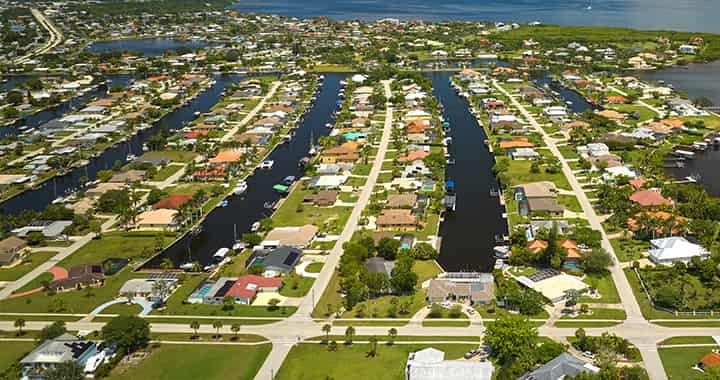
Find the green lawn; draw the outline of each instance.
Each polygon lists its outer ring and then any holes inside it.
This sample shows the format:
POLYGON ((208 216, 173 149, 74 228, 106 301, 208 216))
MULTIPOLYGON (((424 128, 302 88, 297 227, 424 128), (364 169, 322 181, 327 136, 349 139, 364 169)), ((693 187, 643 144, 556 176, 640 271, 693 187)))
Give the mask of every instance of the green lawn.
POLYGON ((270 344, 255 346, 231 346, 195 345, 167 344, 154 346, 150 355, 138 365, 128 368, 123 373, 122 368, 116 368, 108 379, 115 380, 144 378, 162 380, 202 379, 207 380, 215 379, 222 380, 228 379, 229 373, 233 379, 253 379, 271 348, 270 344))
POLYGON ((284 277, 284 284, 279 293, 283 296, 288 297, 301 297, 307 294, 313 284, 315 280, 314 278, 298 276, 295 272, 284 277))
MULTIPOLYGON (((177 341, 179 342, 188 341, 195 335, 194 332, 182 333, 163 333, 151 332, 150 337, 151 340, 160 341, 177 341)), ((238 333, 238 335, 230 334, 221 334, 221 341, 228 342, 262 342, 267 341, 267 338, 259 335, 238 333)), ((216 334, 214 333, 200 333, 196 336, 202 341, 217 341, 215 338, 216 334)), ((226 325, 232 325, 230 322, 226 325)))
POLYGON ((108 314, 129 315, 136 315, 142 311, 142 307, 136 304, 128 304, 125 303, 121 304, 116 304, 109 307, 102 311, 102 314, 108 314))
POLYGON ((197 155, 197 153, 188 151, 170 150, 164 150, 160 151, 153 151, 144 153, 143 156, 156 158, 157 157, 167 158, 175 162, 181 162, 185 163, 189 162, 194 159, 197 155))
POLYGON ((446 321, 441 321, 425 320, 421 323, 423 327, 466 327, 470 326, 470 320, 446 321))
POLYGON ((439 264, 434 260, 415 260, 413 267, 413 272, 418 273, 418 285, 425 281, 429 279, 434 278, 443 271, 439 264))
POLYGON ((26 284, 15 291, 14 293, 20 293, 28 291, 42 287, 44 282, 49 282, 53 280, 53 275, 48 272, 43 272, 26 284))
MULTIPOLYGON (((668 321, 652 322, 655 324, 666 327, 675 327, 679 328, 690 327, 696 327, 715 328, 720 327, 720 321, 703 321, 701 318, 696 321, 668 321)), ((682 317, 676 317, 679 318, 684 318, 682 317)))
POLYGON ((365 176, 369 175, 373 165, 369 164, 358 164, 353 167, 351 174, 365 176))
POLYGON ((662 345, 690 344, 716 344, 713 338, 709 336, 678 336, 676 337, 672 337, 667 339, 657 344, 662 345))
POLYGON ((650 246, 649 242, 641 240, 628 239, 622 238, 618 238, 614 239, 611 239, 610 242, 614 250, 619 261, 626 262, 642 259, 642 253, 647 251, 650 246))
POLYGON ((408 320, 400 320, 396 321, 392 320, 375 320, 369 319, 367 320, 354 320, 350 321, 340 320, 335 320, 332 322, 333 326, 355 326, 353 327, 362 326, 380 326, 395 327, 404 326, 408 324, 408 320))
POLYGON ((314 318, 324 318, 328 317, 328 307, 330 307, 333 312, 337 311, 340 304, 342 304, 343 300, 340 293, 340 276, 336 270, 332 275, 331 279, 311 315, 314 318))
POLYGON ((567 159, 574 159, 579 157, 575 147, 571 145, 564 145, 566 146, 562 146, 558 147, 558 149, 561 153, 564 158, 567 159))
POLYGON ((183 167, 179 165, 166 165, 166 166, 160 169, 157 173, 152 179, 152 181, 157 181, 157 182, 166 180, 168 178, 177 172, 183 167))
POLYGON ((699 379, 703 378, 702 372, 690 368, 698 363, 700 358, 711 351, 711 347, 688 347, 686 348, 658 348, 659 354, 669 380, 684 380, 699 379))
POLYGON ((609 272, 603 275, 588 274, 584 279, 584 282, 597 289, 601 296, 601 299, 596 299, 585 296, 581 297, 580 302, 583 303, 620 303, 620 299, 613 280, 609 272))
POLYGON ((307 224, 312 224, 318 226, 322 231, 326 231, 332 233, 340 233, 344 227, 352 210, 352 207, 317 207, 307 204, 302 203, 304 196, 313 193, 309 190, 302 190, 296 187, 288 196, 272 216, 273 225, 277 227, 286 226, 299 226, 307 224))
POLYGON ((315 262, 310 264, 305 267, 305 271, 309 273, 319 273, 324 265, 324 263, 320 262, 315 262))
MULTIPOLYGON (((476 342, 480 343, 482 339, 478 336, 397 336, 394 340, 398 342, 403 341, 403 342, 410 341, 455 341, 476 342)), ((344 335, 330 335, 329 340, 335 340, 339 342, 344 341, 345 339, 344 335)), ((356 336, 352 339, 356 341, 367 341, 372 337, 368 335, 356 336)), ((314 341, 322 341, 327 340, 326 335, 321 335, 307 339, 307 340, 314 341)), ((374 336, 379 341, 385 341, 389 340, 387 335, 374 336)))
POLYGON ((626 277, 633 291, 634 296, 640 306, 643 316, 647 319, 660 319, 669 318, 667 319, 677 318, 673 314, 654 309, 651 305, 647 297, 641 289, 641 286, 635 272, 630 268, 625 268, 624 271, 626 277))
POLYGON ((339 342, 338 352, 329 352, 326 345, 314 344, 301 344, 293 348, 278 372, 276 380, 313 380, 330 378, 347 380, 360 379, 371 379, 376 380, 393 379, 404 379, 404 370, 408 354, 428 347, 432 347, 444 351, 446 359, 458 359, 466 352, 477 347, 475 345, 459 344, 450 345, 446 344, 427 345, 423 344, 414 345, 378 345, 376 357, 366 357, 370 346, 366 344, 355 344, 347 346, 339 342))
MULTIPOLYGON (((346 186, 359 187, 363 186, 367 180, 367 178, 361 177, 350 177, 345 183, 346 186)), ((378 184, 382 182, 378 180, 378 184)))
POLYGON ((579 327, 588 328, 594 328, 611 327, 616 325, 621 322, 599 322, 583 321, 581 320, 576 322, 564 320, 565 321, 561 321, 555 322, 554 326, 560 328, 581 328, 579 327))
POLYGON ((0 351, 0 372, 1 374, 28 353, 35 347, 35 342, 31 341, 4 341, 2 344, 2 348, 0 351))
POLYGON ((10 268, 0 268, 0 281, 14 281, 20 278, 45 261, 57 254, 56 252, 35 252, 29 254, 24 258, 22 263, 10 268))
POLYGON ((558 202, 564 206, 567 210, 575 212, 583 212, 582 208, 576 196, 562 194, 557 197, 558 202))
POLYGON ((507 172, 507 176, 510 180, 510 185, 513 186, 531 182, 546 181, 554 182, 557 187, 562 189, 571 190, 571 188, 567 180, 562 172, 552 174, 544 172, 544 168, 541 167, 540 173, 531 173, 530 171, 531 161, 511 161, 507 172))

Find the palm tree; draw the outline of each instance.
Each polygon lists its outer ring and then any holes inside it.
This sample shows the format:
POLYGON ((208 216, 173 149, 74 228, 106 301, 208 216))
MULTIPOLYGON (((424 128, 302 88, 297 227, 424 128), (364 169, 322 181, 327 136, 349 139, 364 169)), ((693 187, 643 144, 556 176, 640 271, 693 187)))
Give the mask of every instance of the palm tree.
POLYGON ((17 336, 23 335, 23 330, 22 330, 25 326, 26 322, 24 319, 20 318, 15 320, 14 325, 18 330, 17 336))
POLYGON ((194 330, 194 336, 196 337, 198 334, 198 330, 200 326, 200 323, 196 320, 195 320, 190 323, 190 328, 194 330))
POLYGON ((345 332, 346 342, 348 345, 352 344, 352 340, 356 332, 356 331, 353 326, 348 326, 345 332))
POLYGON ((370 350, 367 354, 367 356, 371 357, 375 357, 377 352, 377 339, 375 336, 371 336, 369 340, 370 344, 370 350))
POLYGON ((331 326, 330 324, 326 324, 322 326, 322 331, 325 333, 326 337, 326 341, 329 341, 329 334, 331 331, 331 326))
POLYGON ((165 258, 161 261, 160 266, 160 268, 164 270, 169 270, 173 268, 174 267, 174 263, 169 258, 165 258))
POLYGON ((219 320, 215 320, 213 323, 213 328, 216 328, 216 337, 218 338, 220 337, 219 330, 223 327, 223 323, 219 320))
POLYGON ((388 344, 391 345, 393 344, 395 339, 396 339, 398 333, 397 330, 398 329, 392 328, 388 330, 388 344))
POLYGON ((235 334, 234 339, 235 340, 239 339, 238 338, 238 334, 241 328, 240 324, 236 323, 233 323, 231 327, 231 331, 235 334))

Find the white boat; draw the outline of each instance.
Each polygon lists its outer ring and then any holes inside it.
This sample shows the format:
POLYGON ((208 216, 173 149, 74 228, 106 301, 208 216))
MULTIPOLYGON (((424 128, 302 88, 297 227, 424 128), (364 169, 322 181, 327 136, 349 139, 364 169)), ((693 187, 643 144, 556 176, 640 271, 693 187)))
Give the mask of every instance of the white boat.
POLYGON ((51 202, 53 204, 61 204, 65 202, 65 198, 61 196, 62 197, 58 197, 51 202))
POLYGON ((192 114, 194 114, 194 116, 198 116, 202 113, 200 111, 196 111, 192 114))
POLYGON ((229 249, 225 247, 221 247, 223 248, 218 249, 214 255, 213 254, 213 259, 216 261, 221 261, 225 258, 229 251, 229 249))
POLYGON ((241 181, 238 182, 233 192, 236 195, 240 195, 244 194, 247 190, 248 186, 246 182, 241 180, 241 181))
POLYGON ((260 168, 263 169, 270 169, 273 167, 274 163, 274 161, 272 160, 265 160, 260 164, 260 168))
POLYGON ((136 159, 136 156, 133 154, 129 154, 126 156, 126 160, 128 161, 132 161, 136 159))
POLYGON ((251 232, 256 232, 260 230, 260 223, 261 222, 257 221, 253 223, 251 227, 251 232))
POLYGON ((179 266, 180 269, 187 271, 189 271, 193 269, 194 265, 193 263, 187 262, 189 263, 185 263, 179 266))

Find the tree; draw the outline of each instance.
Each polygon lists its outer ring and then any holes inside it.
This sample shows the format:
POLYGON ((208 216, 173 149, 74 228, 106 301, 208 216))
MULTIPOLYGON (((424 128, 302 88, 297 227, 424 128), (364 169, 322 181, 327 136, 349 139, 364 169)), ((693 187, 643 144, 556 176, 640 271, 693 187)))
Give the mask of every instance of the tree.
POLYGON ((228 295, 228 296, 223 297, 222 304, 223 304, 222 309, 222 310, 227 311, 234 309, 235 301, 233 297, 228 295))
POLYGON ((168 281, 160 280, 158 281, 154 281, 152 287, 152 294, 156 296, 161 304, 165 301, 169 294, 171 289, 171 283, 168 281))
POLYGON ((101 239, 102 237, 102 227, 100 222, 96 220, 92 220, 89 224, 89 228, 92 233, 94 233, 94 238, 97 239, 101 239))
POLYGON ((281 301, 280 300, 276 298, 273 298, 268 301, 268 309, 272 311, 277 310, 279 305, 281 301))
POLYGON ((40 342, 47 340, 56 338, 66 333, 67 331, 66 326, 64 321, 56 321, 51 324, 44 327, 40 332, 37 338, 40 342))
POLYGON ((412 249, 412 254, 415 259, 422 260, 433 260, 438 258, 438 253, 436 249, 431 245, 427 243, 417 243, 412 249))
POLYGON ((346 344, 350 345, 356 332, 355 328, 351 326, 348 326, 345 332, 346 344))
POLYGON ((612 260, 609 254, 602 248, 593 248, 591 251, 581 252, 580 258, 580 262, 581 266, 585 272, 590 273, 602 273, 606 272, 608 267, 612 264, 612 260))
POLYGON ((216 338, 220 338, 221 334, 220 336, 219 330, 223 327, 223 325, 222 321, 218 320, 214 320, 212 325, 216 330, 216 338))
POLYGON ((146 344, 150 333, 149 324, 145 319, 135 316, 121 315, 114 318, 104 326, 101 331, 103 340, 116 344, 119 350, 127 354, 131 353, 136 349, 146 344))
POLYGON ((169 270, 173 268, 174 266, 174 264, 172 260, 168 258, 164 258, 161 262, 160 264, 160 268, 164 270, 169 270))
POLYGON ((377 343, 378 339, 374 336, 373 336, 369 338, 370 349, 367 354, 368 357, 375 357, 377 353, 377 343))
POLYGON ((394 267, 391 272, 391 283, 397 291, 408 293, 413 292, 418 280, 418 274, 412 271, 414 260, 410 254, 404 253, 399 256, 394 267))
POLYGON ((200 327, 200 323, 198 322, 200 321, 194 320, 190 323, 190 328, 193 329, 194 333, 194 337, 197 337, 198 335, 198 330, 200 327))
POLYGON ((19 336, 23 335, 23 328, 25 327, 26 323, 25 319, 19 318, 14 321, 14 328, 15 326, 18 330, 18 331, 17 335, 19 336))
POLYGON ((376 295, 381 294, 390 287, 390 281, 388 277, 385 273, 377 272, 368 273, 366 281, 366 284, 371 295, 376 295))
POLYGON ((505 364, 510 363, 525 353, 532 352, 535 348, 538 335, 537 330, 526 317, 512 315, 505 318, 498 319, 492 324, 487 327, 487 331, 485 337, 485 341, 491 350, 492 357, 496 358, 500 364, 505 364))
POLYGON ((329 333, 331 332, 332 326, 329 324, 324 324, 322 327, 323 334, 324 332, 326 336, 326 341, 329 341, 329 333))
POLYGON ((379 241, 377 249, 378 255, 388 260, 395 260, 396 257, 401 244, 400 241, 389 237, 384 237, 379 241))
POLYGON ((328 347, 328 351, 334 352, 338 350, 338 345, 336 341, 334 340, 333 340, 329 342, 328 347))
POLYGON ((79 364, 73 360, 69 360, 55 365, 56 366, 52 367, 45 373, 43 378, 47 380, 85 380, 84 368, 79 364))
POLYGON ((392 328, 388 330, 388 344, 390 345, 394 344, 395 339, 396 339, 398 334, 397 329, 393 328, 392 328))
POLYGON ((259 234, 255 233, 243 233, 241 236, 241 240, 250 246, 255 246, 261 243, 262 242, 262 238, 259 234))
POLYGON ((240 324, 239 323, 235 323, 231 325, 231 330, 235 335, 233 339, 236 340, 238 339, 238 334, 241 328, 240 324))

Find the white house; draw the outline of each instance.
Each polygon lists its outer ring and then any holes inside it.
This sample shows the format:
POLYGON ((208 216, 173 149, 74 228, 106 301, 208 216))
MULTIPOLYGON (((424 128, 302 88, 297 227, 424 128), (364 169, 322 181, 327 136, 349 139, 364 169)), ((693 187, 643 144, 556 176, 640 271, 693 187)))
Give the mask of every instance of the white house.
POLYGON ((444 360, 444 352, 433 348, 426 348, 409 354, 405 370, 405 380, 491 380, 494 367, 490 361, 460 360, 444 360))
POLYGON ((651 240, 651 249, 648 251, 650 260, 656 264, 667 265, 671 265, 678 261, 687 263, 695 256, 705 259, 709 257, 710 253, 701 246, 690 242, 683 237, 674 236, 665 238, 651 240))

